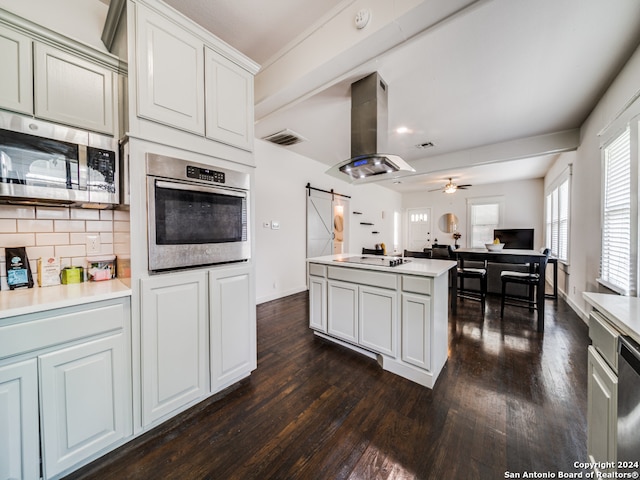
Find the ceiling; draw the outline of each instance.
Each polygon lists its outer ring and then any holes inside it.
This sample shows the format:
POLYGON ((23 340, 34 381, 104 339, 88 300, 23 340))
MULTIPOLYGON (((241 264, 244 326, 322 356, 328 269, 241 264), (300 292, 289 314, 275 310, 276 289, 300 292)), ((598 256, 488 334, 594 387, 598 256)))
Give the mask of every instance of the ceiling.
POLYGON ((448 0, 444 5, 441 0, 274 0, 267 2, 247 0, 165 0, 169 4, 263 66, 256 78, 256 138, 289 128, 307 140, 286 148, 331 166, 350 157, 350 83, 376 70, 388 85, 389 137, 388 153, 398 154, 415 168, 417 173, 379 183, 400 192, 421 191, 444 185, 449 177, 459 184, 479 184, 542 177, 560 152, 575 149, 580 127, 617 73, 640 43, 640 2, 633 0, 448 0), (366 37, 353 39, 359 32, 353 21, 339 23, 344 18, 352 19, 363 7, 371 11, 371 23, 362 31, 366 37), (277 82, 258 94, 259 87, 280 68, 277 82), (295 70, 295 57, 299 64, 316 62, 304 72, 295 70), (333 58, 325 58, 332 47, 341 53, 333 58), (423 150, 415 146, 431 141, 435 146, 423 150), (401 135, 394 130, 402 125, 409 131, 401 135), (316 37, 315 50, 307 50, 316 37), (393 3, 391 13, 384 8, 393 3))

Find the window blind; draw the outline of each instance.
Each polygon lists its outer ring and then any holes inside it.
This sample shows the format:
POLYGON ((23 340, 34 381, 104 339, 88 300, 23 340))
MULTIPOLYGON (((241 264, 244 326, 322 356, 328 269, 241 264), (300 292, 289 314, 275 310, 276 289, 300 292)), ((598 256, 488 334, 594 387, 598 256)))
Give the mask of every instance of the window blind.
POLYGON ((601 280, 606 286, 626 295, 632 294, 635 289, 635 282, 633 271, 631 244, 632 238, 631 211, 631 157, 630 128, 628 128, 604 148, 603 222, 602 239, 601 280))

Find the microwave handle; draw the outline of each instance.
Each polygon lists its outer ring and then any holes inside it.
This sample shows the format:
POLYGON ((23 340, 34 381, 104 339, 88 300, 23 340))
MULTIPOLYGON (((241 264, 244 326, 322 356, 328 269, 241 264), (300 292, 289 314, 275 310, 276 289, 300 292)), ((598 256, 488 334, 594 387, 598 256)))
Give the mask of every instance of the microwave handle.
POLYGON ((79 180, 78 178, 79 186, 79 190, 87 191, 88 181, 88 171, 87 148, 85 145, 79 145, 78 151, 79 173, 79 180))
POLYGON ((161 180, 156 180, 155 183, 156 187, 168 189, 188 191, 196 191, 208 193, 214 193, 231 196, 242 197, 242 198, 246 197, 246 192, 242 191, 237 191, 229 189, 213 187, 189 183, 170 182, 161 180))

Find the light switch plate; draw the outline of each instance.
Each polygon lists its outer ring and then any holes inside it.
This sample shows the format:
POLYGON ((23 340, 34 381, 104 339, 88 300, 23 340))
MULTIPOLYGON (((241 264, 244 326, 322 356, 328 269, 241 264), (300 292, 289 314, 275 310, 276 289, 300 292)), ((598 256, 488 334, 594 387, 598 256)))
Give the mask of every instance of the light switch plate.
POLYGON ((280 227, 280 225, 278 221, 272 221, 271 224, 271 229, 274 230, 278 230, 280 227))

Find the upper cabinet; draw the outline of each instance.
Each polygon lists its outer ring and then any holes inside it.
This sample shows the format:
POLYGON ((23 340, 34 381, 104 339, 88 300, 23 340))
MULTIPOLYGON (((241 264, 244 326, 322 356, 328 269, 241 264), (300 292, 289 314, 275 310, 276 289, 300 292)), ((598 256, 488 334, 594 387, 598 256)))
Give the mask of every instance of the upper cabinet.
POLYGON ((34 50, 35 75, 34 79, 35 99, 35 117, 84 128, 88 130, 113 134, 114 130, 114 102, 113 87, 115 73, 101 66, 47 45, 36 43, 34 50))
POLYGON ((221 55, 209 48, 205 48, 205 87, 206 109, 206 137, 248 150, 253 151, 254 128, 253 107, 253 75, 221 55))
POLYGON ((213 35, 163 3, 155 0, 128 0, 127 15, 130 19, 127 33, 130 45, 134 39, 135 63, 135 75, 129 82, 131 97, 131 133, 138 137, 252 165, 254 126, 254 76, 259 66, 213 35))
POLYGON ((182 130, 201 135, 205 134, 204 103, 204 54, 202 41, 171 21, 140 5, 137 11, 137 40, 139 62, 137 66, 138 82, 138 115, 182 130))
POLYGON ((3 72, 0 76, 0 107, 17 112, 29 114, 33 113, 33 78, 32 55, 32 39, 0 24, 0 56, 3 66, 3 72))
POLYGON ((83 129, 113 135, 118 132, 118 79, 120 62, 116 57, 60 35, 0 9, 0 61, 4 67, 0 79, 0 108, 83 129))

